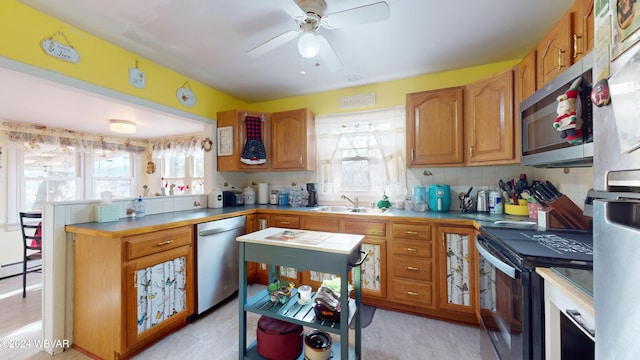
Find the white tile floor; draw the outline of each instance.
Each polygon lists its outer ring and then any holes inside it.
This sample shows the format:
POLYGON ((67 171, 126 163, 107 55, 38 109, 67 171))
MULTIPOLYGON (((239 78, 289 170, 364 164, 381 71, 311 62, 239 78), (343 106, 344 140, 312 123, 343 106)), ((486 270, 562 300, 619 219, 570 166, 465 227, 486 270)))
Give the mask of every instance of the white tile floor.
MULTIPOLYGON (((474 360, 479 358, 479 328, 440 321, 381 309, 377 309, 372 324, 362 330, 362 358, 368 360, 424 360, 437 359, 474 360)), ((232 299, 210 313, 159 342, 133 358, 137 360, 203 359, 230 360, 238 360, 238 306, 237 299, 232 299)), ((0 359, 33 360, 52 359, 49 355, 34 347, 12 350, 0 347, 0 359)), ((0 335, 0 339, 6 339, 9 335, 14 339, 37 339, 41 337, 41 327, 39 322, 25 328, 26 323, 15 329, 4 329, 0 335), (20 327, 24 332, 15 333, 20 327)), ((63 360, 90 359, 72 348, 54 358, 63 360)), ((248 314, 248 342, 255 340, 255 333, 258 316, 254 314, 248 314)), ((40 301, 40 289, 36 287, 28 295, 26 300, 21 301, 21 292, 15 296, 20 297, 17 302, 19 307, 28 302, 40 301)), ((1 299, 0 307, 8 303, 6 299, 1 299)), ((259 289, 252 287, 249 292, 259 289)), ((14 313, 20 314, 17 308, 14 313)))

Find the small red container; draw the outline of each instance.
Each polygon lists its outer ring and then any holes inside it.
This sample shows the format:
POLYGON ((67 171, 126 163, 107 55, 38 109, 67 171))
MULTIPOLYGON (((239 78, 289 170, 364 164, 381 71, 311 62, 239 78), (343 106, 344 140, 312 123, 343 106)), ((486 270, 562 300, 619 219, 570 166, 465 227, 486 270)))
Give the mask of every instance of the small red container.
POLYGON ((263 357, 273 360, 294 360, 298 358, 302 352, 303 346, 303 326, 271 318, 262 315, 258 321, 257 334, 257 352, 263 357))

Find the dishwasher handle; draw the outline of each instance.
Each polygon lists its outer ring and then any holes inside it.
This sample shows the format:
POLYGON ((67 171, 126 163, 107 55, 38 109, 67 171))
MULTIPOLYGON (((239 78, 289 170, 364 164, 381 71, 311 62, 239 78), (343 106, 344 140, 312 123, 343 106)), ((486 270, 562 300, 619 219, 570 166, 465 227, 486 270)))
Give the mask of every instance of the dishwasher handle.
POLYGON ((198 232, 198 236, 203 237, 209 236, 226 232, 232 231, 238 229, 243 229, 246 227, 243 225, 241 226, 231 226, 216 228, 204 230, 199 230, 198 232))

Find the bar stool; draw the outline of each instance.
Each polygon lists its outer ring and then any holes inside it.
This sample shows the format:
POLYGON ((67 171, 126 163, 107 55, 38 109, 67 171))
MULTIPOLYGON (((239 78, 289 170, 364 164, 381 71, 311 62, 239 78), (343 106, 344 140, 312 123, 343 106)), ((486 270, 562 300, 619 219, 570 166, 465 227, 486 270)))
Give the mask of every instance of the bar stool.
MULTIPOLYGON (((29 261, 42 259, 42 213, 38 212, 20 212, 20 218, 23 241, 23 298, 26 297, 26 285, 27 265, 29 261)), ((28 271, 35 271, 43 269, 41 264, 32 268, 28 271)))

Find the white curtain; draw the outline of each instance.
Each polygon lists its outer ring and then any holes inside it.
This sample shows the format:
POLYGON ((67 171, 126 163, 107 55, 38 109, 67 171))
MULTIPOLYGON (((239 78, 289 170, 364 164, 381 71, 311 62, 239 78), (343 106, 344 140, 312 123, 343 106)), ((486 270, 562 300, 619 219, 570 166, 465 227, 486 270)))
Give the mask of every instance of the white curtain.
POLYGON ((376 110, 316 116, 317 158, 317 178, 321 193, 338 193, 342 191, 361 191, 379 194, 384 191, 389 195, 402 195, 406 194, 405 145, 405 106, 398 106, 376 110))

